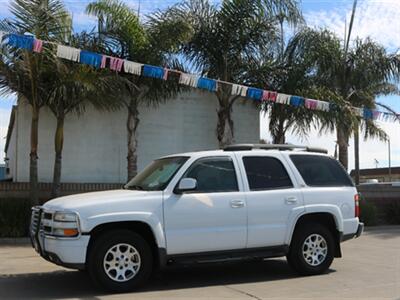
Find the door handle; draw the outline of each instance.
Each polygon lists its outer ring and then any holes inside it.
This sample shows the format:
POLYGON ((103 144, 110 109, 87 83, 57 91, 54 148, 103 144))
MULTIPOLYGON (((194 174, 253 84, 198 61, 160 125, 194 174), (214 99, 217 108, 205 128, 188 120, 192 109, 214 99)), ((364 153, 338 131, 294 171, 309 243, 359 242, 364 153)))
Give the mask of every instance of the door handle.
POLYGON ((297 202, 297 198, 293 196, 288 196, 290 197, 286 197, 285 200, 286 204, 296 204, 297 202))
POLYGON ((244 201, 240 200, 231 200, 230 203, 231 207, 234 208, 239 208, 244 207, 245 204, 244 201))

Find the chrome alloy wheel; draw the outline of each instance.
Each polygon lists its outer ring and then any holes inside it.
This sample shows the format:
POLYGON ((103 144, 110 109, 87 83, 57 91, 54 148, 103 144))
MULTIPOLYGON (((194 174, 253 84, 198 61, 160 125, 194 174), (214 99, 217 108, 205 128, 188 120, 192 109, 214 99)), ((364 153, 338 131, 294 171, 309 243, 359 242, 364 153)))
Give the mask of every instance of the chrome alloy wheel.
POLYGON ((303 244, 302 250, 303 256, 308 265, 315 266, 313 267, 318 266, 324 262, 327 256, 328 252, 328 246, 326 240, 321 235, 317 234, 312 234, 306 238, 303 244))
POLYGON ((120 243, 111 247, 106 253, 103 260, 103 264, 104 270, 108 277, 114 281, 119 282, 125 282, 133 278, 138 272, 140 268, 141 262, 140 256, 138 251, 131 245, 124 243, 120 243))

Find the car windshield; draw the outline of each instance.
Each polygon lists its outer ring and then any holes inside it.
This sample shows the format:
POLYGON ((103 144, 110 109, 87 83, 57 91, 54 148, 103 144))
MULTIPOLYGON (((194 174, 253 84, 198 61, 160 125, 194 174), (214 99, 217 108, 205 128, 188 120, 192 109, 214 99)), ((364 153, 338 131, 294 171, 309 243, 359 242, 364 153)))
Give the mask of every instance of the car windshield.
POLYGON ((139 190, 143 190, 147 191, 152 190, 161 190, 165 189, 168 184, 173 177, 176 173, 188 159, 188 157, 171 157, 155 160, 129 182, 125 185, 125 189, 139 190))

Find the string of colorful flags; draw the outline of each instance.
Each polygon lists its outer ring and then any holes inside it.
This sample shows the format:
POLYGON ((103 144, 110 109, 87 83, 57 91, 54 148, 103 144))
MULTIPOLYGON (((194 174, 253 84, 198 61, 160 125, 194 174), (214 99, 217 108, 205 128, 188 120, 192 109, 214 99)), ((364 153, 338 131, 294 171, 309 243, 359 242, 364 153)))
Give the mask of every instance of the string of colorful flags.
MULTIPOLYGON (((134 62, 119 58, 83 50, 63 45, 37 39, 30 35, 22 35, 0 31, 0 44, 4 41, 11 47, 23 49, 37 53, 41 53, 43 49, 43 45, 47 43, 57 45, 57 50, 56 55, 60 58, 92 66, 99 69, 108 68, 113 71, 119 72, 123 72, 136 75, 164 80, 175 79, 177 78, 180 84, 213 92, 217 91, 219 87, 225 84, 231 86, 231 94, 251 99, 258 102, 277 103, 299 107, 304 107, 308 109, 328 112, 337 109, 337 104, 329 102, 276 92, 222 81, 208 78, 171 69, 134 62)), ((352 107, 352 111, 358 116, 368 120, 373 120, 390 121, 399 120, 400 114, 369 109, 352 107)))

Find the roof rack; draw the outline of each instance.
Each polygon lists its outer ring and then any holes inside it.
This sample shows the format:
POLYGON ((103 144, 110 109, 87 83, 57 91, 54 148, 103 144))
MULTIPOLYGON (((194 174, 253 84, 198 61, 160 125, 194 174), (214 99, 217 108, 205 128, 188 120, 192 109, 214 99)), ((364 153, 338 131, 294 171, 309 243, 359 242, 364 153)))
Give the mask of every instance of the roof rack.
POLYGON ((321 148, 304 146, 287 144, 233 144, 235 145, 230 145, 225 147, 223 150, 226 151, 243 151, 256 149, 267 150, 298 150, 296 149, 302 150, 307 152, 311 152, 322 153, 326 154, 329 152, 325 149, 321 148))

